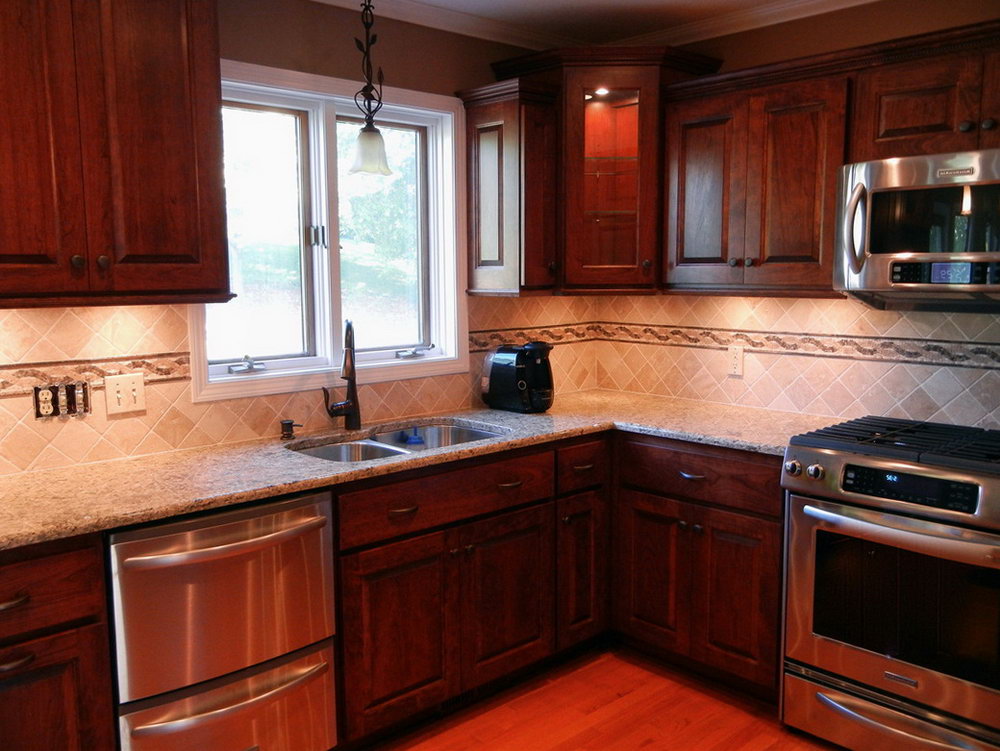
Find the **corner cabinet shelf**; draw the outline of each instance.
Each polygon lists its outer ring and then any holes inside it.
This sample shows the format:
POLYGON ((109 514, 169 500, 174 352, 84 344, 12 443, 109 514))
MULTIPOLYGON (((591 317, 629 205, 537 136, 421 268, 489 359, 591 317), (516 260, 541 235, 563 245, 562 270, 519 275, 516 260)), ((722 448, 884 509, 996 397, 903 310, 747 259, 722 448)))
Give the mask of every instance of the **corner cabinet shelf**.
POLYGON ((96 0, 80 3, 63 0, 9 0, 0 29, 0 47, 11 52, 0 75, 0 142, 10 146, 0 150, 0 307, 223 301, 230 299, 223 191, 219 63, 215 3, 210 0, 96 0))

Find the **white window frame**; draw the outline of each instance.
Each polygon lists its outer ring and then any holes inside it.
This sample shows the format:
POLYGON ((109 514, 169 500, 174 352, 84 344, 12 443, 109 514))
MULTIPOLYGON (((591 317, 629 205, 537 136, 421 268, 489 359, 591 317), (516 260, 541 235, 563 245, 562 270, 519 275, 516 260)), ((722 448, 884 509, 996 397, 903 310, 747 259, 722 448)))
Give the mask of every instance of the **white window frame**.
MULTIPOLYGON (((357 358, 358 384, 469 372, 468 325, 465 292, 466 265, 465 144, 464 106, 458 98, 385 87, 383 114, 389 120, 427 127, 427 209, 431 334, 436 348, 417 359, 396 359, 393 353, 378 352, 360 353, 357 358)), ((332 322, 341 320, 340 298, 330 292, 339 288, 339 268, 335 253, 313 247, 316 357, 267 362, 272 369, 244 375, 227 374, 222 366, 207 365, 205 305, 190 305, 188 314, 193 402, 200 402, 309 390, 344 384, 339 377, 343 332, 332 322)), ((311 117, 322 119, 327 133, 335 134, 337 113, 356 114, 353 98, 359 82, 225 60, 221 64, 225 100, 267 102, 281 107, 308 108, 311 117)), ((316 128, 310 128, 310 151, 313 161, 322 160, 332 178, 330 190, 316 174, 311 175, 315 224, 327 227, 331 246, 339 238, 337 197, 335 193, 336 146, 330 143, 325 152, 316 128)))

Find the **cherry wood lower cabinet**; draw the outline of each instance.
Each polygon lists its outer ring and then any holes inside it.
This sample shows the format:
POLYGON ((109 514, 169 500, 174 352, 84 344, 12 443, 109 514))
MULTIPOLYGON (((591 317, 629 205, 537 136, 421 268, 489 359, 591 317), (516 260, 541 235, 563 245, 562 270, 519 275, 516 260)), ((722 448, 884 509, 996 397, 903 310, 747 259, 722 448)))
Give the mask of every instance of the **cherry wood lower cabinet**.
POLYGON ((554 503, 548 503, 342 557, 341 566, 343 668, 346 702, 346 735, 350 740, 361 737, 552 654, 555 646, 554 597, 554 503))
POLYGON ((0 747, 7 751, 110 751, 115 748, 113 698, 110 680, 109 640, 105 621, 104 566, 98 537, 35 546, 18 551, 0 552, 0 747))
POLYGON ((556 554, 557 588, 556 637, 557 649, 562 650, 596 636, 606 630, 609 624, 608 584, 610 533, 608 500, 604 489, 597 489, 562 498, 557 501, 557 519, 556 554))
POLYGON ((769 691, 776 689, 780 622, 781 542, 779 468, 778 458, 660 439, 624 438, 619 445, 620 484, 615 502, 614 628, 639 643, 701 663, 769 691))

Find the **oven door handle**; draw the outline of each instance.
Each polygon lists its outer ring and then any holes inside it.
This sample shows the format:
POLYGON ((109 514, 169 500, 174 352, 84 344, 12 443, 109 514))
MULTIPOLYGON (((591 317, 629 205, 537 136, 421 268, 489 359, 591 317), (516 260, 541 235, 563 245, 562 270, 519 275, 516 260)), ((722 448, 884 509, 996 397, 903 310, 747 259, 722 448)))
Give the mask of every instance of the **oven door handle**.
POLYGON ((853 189, 846 211, 842 228, 843 237, 842 241, 847 252, 849 264, 854 274, 860 274, 866 259, 866 251, 864 238, 860 249, 855 246, 854 237, 854 229, 857 212, 860 204, 867 194, 867 190, 864 184, 858 182, 853 189))
POLYGON ((850 708, 845 700, 838 701, 817 690, 815 695, 817 700, 826 707, 854 722, 886 735, 914 744, 919 748, 953 751, 985 751, 985 747, 945 731, 929 727, 923 729, 934 734, 929 737, 909 732, 891 725, 893 718, 887 713, 883 715, 878 711, 877 707, 866 703, 865 710, 874 714, 876 718, 866 716, 860 711, 860 707, 850 708))
POLYGON ((860 510, 851 509, 846 513, 838 513, 807 504, 802 508, 805 514, 844 534, 930 556, 981 567, 1000 569, 1000 538, 970 530, 948 527, 899 516, 888 522, 883 514, 869 514, 860 510), (862 518, 866 516, 876 517, 878 521, 862 518), (934 530, 941 530, 942 534, 935 534, 934 530))

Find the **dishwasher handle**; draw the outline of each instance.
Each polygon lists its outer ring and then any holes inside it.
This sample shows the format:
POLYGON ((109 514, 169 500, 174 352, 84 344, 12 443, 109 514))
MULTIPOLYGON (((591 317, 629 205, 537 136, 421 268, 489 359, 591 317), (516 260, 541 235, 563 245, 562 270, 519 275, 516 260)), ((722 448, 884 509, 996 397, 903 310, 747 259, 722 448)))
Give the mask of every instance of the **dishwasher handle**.
POLYGON ((275 532, 231 543, 180 552, 136 556, 125 558, 122 562, 122 567, 132 569, 154 569, 207 562, 247 553, 281 544, 327 525, 328 521, 326 516, 314 516, 301 521, 275 532))
POLYGON ((325 661, 307 669, 288 681, 244 701, 217 709, 180 718, 136 727, 129 733, 134 737, 168 734, 190 730, 200 725, 226 717, 278 699, 283 695, 325 673, 329 667, 325 661))

